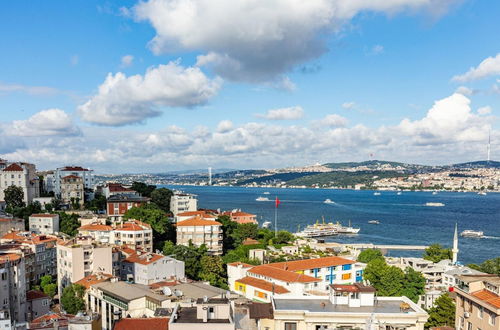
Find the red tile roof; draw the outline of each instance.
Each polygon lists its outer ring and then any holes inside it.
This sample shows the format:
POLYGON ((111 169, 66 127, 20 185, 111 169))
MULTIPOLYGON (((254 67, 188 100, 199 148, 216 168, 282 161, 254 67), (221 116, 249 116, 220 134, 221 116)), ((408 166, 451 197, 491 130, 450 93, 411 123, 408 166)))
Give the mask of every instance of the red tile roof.
POLYGON ((92 274, 87 276, 76 282, 75 283, 83 286, 87 289, 89 289, 91 285, 107 281, 111 278, 114 277, 110 274, 100 273, 98 274, 92 274))
POLYGON ((165 257, 165 256, 153 253, 141 253, 140 255, 136 253, 134 253, 126 258, 124 261, 126 262, 133 263, 138 263, 143 265, 147 265, 152 263, 165 257))
MULTIPOLYGON (((273 292, 273 284, 270 282, 252 277, 246 276, 248 277, 241 278, 243 279, 236 280, 236 282, 255 287, 269 292, 273 292)), ((278 294, 282 294, 289 293, 287 289, 282 286, 278 285, 274 285, 274 293, 278 294)))
POLYGON ((84 180, 79 176, 73 175, 69 175, 62 178, 63 179, 74 179, 72 178, 76 179, 80 179, 84 180))
POLYGON ((267 277, 286 282, 298 282, 303 283, 316 282, 321 281, 321 279, 312 277, 304 274, 295 273, 295 272, 273 267, 269 266, 272 264, 267 264, 265 265, 256 266, 248 270, 249 273, 266 276, 267 277))
POLYGON ((52 313, 46 314, 39 317, 35 319, 30 323, 29 328, 32 329, 54 329, 54 322, 57 321, 59 326, 68 326, 68 320, 74 317, 74 315, 66 314, 52 313))
POLYGON ((143 329, 154 330, 168 330, 168 326, 169 318, 123 318, 116 323, 113 330, 139 330, 143 329))
POLYGON ((301 260, 275 263, 268 264, 268 266, 284 269, 291 271, 297 271, 335 266, 350 264, 354 264, 355 261, 339 257, 334 256, 330 257, 317 258, 301 260))
POLYGON ((79 166, 67 166, 61 169, 63 171, 90 171, 87 169, 83 168, 79 166))
POLYGON ((197 216, 177 223, 176 226, 221 226, 222 224, 216 221, 203 219, 201 217, 197 216))
POLYGON ((242 245, 253 245, 260 244, 260 242, 254 239, 250 238, 246 238, 242 243, 242 245))
POLYGON ((37 299, 49 298, 49 296, 42 292, 37 290, 31 290, 26 292, 26 297, 28 301, 29 301, 37 299))
POLYGON ((113 229, 111 226, 99 224, 88 224, 90 225, 85 225, 78 228, 78 230, 99 231, 112 231, 113 229))
POLYGON ((110 192, 120 192, 124 191, 129 192, 135 192, 135 190, 122 186, 122 184, 118 183, 108 183, 107 186, 110 192))
POLYGON ((226 265, 231 266, 238 266, 240 265, 245 268, 249 268, 254 267, 253 265, 245 263, 239 262, 232 262, 234 263, 229 263, 226 265))
POLYGON ((13 253, 7 253, 5 254, 0 254, 0 263, 2 264, 6 262, 7 261, 13 261, 18 260, 21 258, 20 255, 13 253))
POLYGON ((374 287, 368 286, 367 286, 357 283, 350 285, 340 285, 338 284, 332 285, 335 291, 342 292, 374 292, 376 291, 374 287))
POLYGON ((122 224, 116 226, 115 230, 120 231, 140 231, 152 229, 150 225, 136 220, 137 221, 131 222, 126 222, 122 224))
POLYGON ((492 292, 485 289, 478 291, 472 293, 472 297, 473 296, 497 308, 500 308, 500 296, 499 296, 492 292))
POLYGON ((23 168, 19 165, 15 163, 12 164, 3 169, 3 171, 17 171, 15 172, 23 171, 23 168))

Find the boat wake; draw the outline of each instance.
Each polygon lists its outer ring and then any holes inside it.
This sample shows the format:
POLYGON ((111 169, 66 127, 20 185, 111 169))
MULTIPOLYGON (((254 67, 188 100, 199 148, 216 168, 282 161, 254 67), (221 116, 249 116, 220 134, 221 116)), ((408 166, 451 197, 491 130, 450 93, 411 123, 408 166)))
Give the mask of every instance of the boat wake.
POLYGON ((500 237, 492 236, 483 236, 483 238, 488 239, 500 239, 500 237))

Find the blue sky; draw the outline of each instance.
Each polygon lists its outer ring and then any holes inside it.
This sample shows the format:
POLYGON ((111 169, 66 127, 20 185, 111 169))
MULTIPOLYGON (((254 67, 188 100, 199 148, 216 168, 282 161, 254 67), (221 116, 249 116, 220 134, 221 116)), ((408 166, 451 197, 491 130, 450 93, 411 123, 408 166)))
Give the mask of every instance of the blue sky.
POLYGON ((204 167, 263 168, 305 165, 317 162, 364 160, 370 158, 433 164, 485 159, 488 131, 492 137, 492 158, 498 158, 500 133, 497 118, 500 96, 500 45, 496 41, 500 26, 497 17, 500 3, 489 1, 439 1, 435 0, 369 1, 315 0, 309 1, 209 0, 83 1, 14 1, 0 3, 0 110, 0 158, 35 162, 41 170, 73 163, 94 168, 99 172, 146 172, 204 167))

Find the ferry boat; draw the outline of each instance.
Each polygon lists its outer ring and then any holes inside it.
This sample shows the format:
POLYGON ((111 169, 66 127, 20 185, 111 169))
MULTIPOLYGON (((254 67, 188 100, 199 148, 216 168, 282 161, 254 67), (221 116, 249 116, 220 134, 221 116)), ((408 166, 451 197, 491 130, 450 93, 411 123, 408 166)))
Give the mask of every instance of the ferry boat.
POLYGON ((377 220, 371 220, 367 222, 370 224, 377 224, 377 225, 381 223, 377 220))
POLYGON ((382 194, 379 192, 374 192, 373 195, 375 196, 379 196, 382 194))
POLYGON ((335 202, 330 199, 324 199, 326 200, 322 203, 329 204, 335 204, 335 202))
POLYGON ((265 195, 269 195, 271 193, 267 192, 262 193, 265 195))
POLYGON ((256 197, 256 201, 270 201, 269 198, 260 196, 257 198, 256 197))
POLYGON ((354 228, 351 226, 351 222, 349 220, 349 226, 344 226, 338 222, 335 225, 338 233, 341 234, 357 234, 360 230, 360 228, 354 228))
POLYGON ((460 236, 464 237, 477 238, 482 238, 484 237, 484 233, 483 231, 465 230, 461 232, 460 236))
POLYGON ((424 205, 426 206, 435 207, 441 207, 446 205, 444 203, 436 202, 428 202, 424 205))
POLYGON ((437 191, 433 191, 432 194, 433 195, 437 195, 437 191))
POLYGON ((271 222, 270 221, 266 221, 262 224, 262 228, 268 228, 271 224, 271 222))
POLYGON ((478 191, 478 195, 487 195, 487 193, 483 191, 479 192, 478 191))
POLYGON ((333 224, 332 223, 324 224, 326 223, 319 224, 321 223, 317 222, 316 223, 312 225, 308 225, 304 230, 297 233, 295 235, 300 237, 307 238, 320 237, 329 236, 333 236, 338 234, 337 230, 333 224))
POLYGON ((402 195, 402 192, 397 192, 397 195, 402 195))

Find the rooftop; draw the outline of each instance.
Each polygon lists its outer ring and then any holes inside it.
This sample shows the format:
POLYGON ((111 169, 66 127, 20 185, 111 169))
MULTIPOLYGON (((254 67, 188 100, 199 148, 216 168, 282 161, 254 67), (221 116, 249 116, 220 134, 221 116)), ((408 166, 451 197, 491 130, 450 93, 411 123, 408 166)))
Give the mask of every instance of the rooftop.
POLYGON ((50 297, 41 291, 35 290, 31 290, 26 292, 26 299, 29 301, 39 299, 49 298, 50 297))
POLYGON ((492 292, 484 289, 483 290, 477 291, 472 293, 472 297, 473 296, 495 307, 496 308, 500 308, 500 296, 499 296, 492 292))
POLYGON ((42 214, 33 214, 29 217, 50 217, 50 218, 58 216, 57 214, 51 214, 46 213, 42 214))
POLYGON ((222 224, 214 220, 206 220, 199 216, 194 217, 177 223, 176 226, 221 226, 222 224))
POLYGON ((354 264, 355 261, 339 257, 333 256, 331 257, 315 258, 311 259, 299 260, 283 262, 275 263, 271 263, 267 265, 269 266, 284 269, 290 271, 295 271, 306 270, 316 268, 320 268, 350 264, 354 264))
POLYGON ((117 194, 108 198, 107 200, 108 204, 110 202, 146 202, 150 200, 149 198, 140 196, 133 194, 117 194))
POLYGON ((143 265, 148 265, 161 259, 166 257, 163 255, 152 253, 148 253, 140 254, 134 253, 128 257, 124 260, 125 262, 142 264, 143 265))
POLYGON ((140 329, 157 330, 168 330, 168 326, 169 318, 162 317, 160 318, 125 318, 118 321, 114 326, 114 330, 136 330, 140 329))
POLYGON ((83 286, 87 289, 89 289, 91 285, 107 281, 114 276, 110 275, 112 274, 99 273, 101 274, 92 274, 87 276, 76 282, 75 283, 83 286))
POLYGON ((230 323, 230 319, 209 319, 205 322, 201 319, 197 319, 197 307, 180 307, 177 312, 177 318, 172 322, 174 323, 207 323, 211 324, 216 323, 230 323))
POLYGON ((3 171, 14 171, 16 172, 23 171, 23 168, 19 165, 15 163, 12 164, 3 169, 3 171))
POLYGON ((184 298, 189 299, 197 299, 206 296, 209 298, 225 295, 227 291, 201 282, 194 282, 192 283, 184 283, 176 285, 170 287, 172 291, 177 290, 182 291, 184 298))
POLYGON ((126 282, 120 281, 115 282, 103 282, 92 285, 93 288, 97 288, 105 293, 118 299, 127 302, 147 296, 151 297, 159 301, 163 301, 169 299, 168 297, 157 294, 152 292, 146 287, 136 284, 131 284, 126 282))
POLYGON ((330 286, 337 292, 375 292, 376 290, 374 287, 361 284, 362 283, 355 283, 351 285, 347 285, 333 284, 330 286))
POLYGON ((265 265, 256 266, 248 270, 249 273, 251 273, 268 277, 286 282, 299 282, 303 283, 314 282, 318 282, 322 279, 312 277, 304 274, 295 273, 294 271, 291 271, 273 267, 271 265, 273 264, 267 264, 265 265))
POLYGON ((272 285, 274 284, 267 281, 253 277, 248 276, 241 279, 237 280, 236 281, 236 282, 252 286, 269 292, 273 292, 277 294, 281 294, 290 293, 287 289, 282 286, 278 285, 272 285))
POLYGON ((89 225, 85 225, 78 228, 78 230, 97 231, 112 231, 113 229, 112 227, 108 225, 98 224, 87 224, 89 225))

